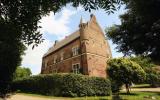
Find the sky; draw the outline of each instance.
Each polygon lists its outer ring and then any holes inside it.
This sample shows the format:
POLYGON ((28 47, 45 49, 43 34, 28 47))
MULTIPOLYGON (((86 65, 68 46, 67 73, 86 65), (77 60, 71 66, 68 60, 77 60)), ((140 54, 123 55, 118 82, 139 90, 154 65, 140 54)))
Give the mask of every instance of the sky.
MULTIPOLYGON (((123 6, 117 11, 113 12, 115 13, 113 14, 108 15, 105 11, 101 9, 94 11, 91 12, 85 11, 84 10, 82 7, 74 8, 69 5, 66 5, 68 6, 62 8, 62 10, 55 14, 52 12, 47 16, 46 16, 41 19, 39 24, 37 24, 43 27, 38 30, 43 34, 43 38, 45 39, 43 43, 39 44, 39 46, 34 48, 33 51, 31 46, 27 47, 28 48, 25 52, 25 55, 22 56, 22 62, 21 66, 23 67, 27 67, 31 69, 33 75, 39 74, 41 70, 42 58, 42 57, 47 51, 54 43, 55 40, 60 40, 77 30, 78 30, 78 26, 80 22, 81 17, 82 17, 84 22, 85 22, 89 21, 90 17, 90 14, 94 14, 96 17, 99 24, 103 30, 104 31, 106 27, 109 27, 115 24, 119 24, 121 23, 119 17, 119 15, 123 14, 125 11, 123 6)), ((108 39, 111 49, 113 58, 117 57, 121 57, 124 55, 121 53, 117 52, 116 48, 115 50, 116 45, 111 42, 113 41, 109 40, 108 39)))

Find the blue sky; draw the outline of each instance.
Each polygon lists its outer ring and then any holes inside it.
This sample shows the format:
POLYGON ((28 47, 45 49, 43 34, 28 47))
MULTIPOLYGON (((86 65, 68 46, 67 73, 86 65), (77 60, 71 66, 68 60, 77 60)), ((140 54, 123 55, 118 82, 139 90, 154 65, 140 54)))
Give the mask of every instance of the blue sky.
MULTIPOLYGON (((90 14, 94 14, 96 17, 99 24, 104 31, 106 27, 109 27, 113 25, 114 24, 120 24, 120 22, 119 15, 123 14, 125 11, 123 6, 117 11, 113 14, 108 15, 105 11, 101 9, 99 10, 93 11, 89 13, 90 12, 84 11, 84 9, 82 7, 74 8, 69 5, 68 5, 65 7, 59 12, 55 14, 54 15, 52 11, 48 16, 43 17, 39 24, 42 28, 38 30, 43 34, 43 38, 46 40, 32 51, 31 46, 25 51, 26 55, 23 56, 22 65, 24 67, 29 67, 34 75, 40 73, 41 67, 42 57, 45 52, 53 45, 55 40, 60 40, 64 38, 66 36, 77 30, 80 20, 81 16, 85 22, 89 21, 90 17, 90 14)), ((123 54, 121 53, 116 52, 117 50, 115 49, 116 45, 112 44, 112 42, 110 39, 109 42, 112 51, 112 55, 114 58, 123 56, 123 54)))

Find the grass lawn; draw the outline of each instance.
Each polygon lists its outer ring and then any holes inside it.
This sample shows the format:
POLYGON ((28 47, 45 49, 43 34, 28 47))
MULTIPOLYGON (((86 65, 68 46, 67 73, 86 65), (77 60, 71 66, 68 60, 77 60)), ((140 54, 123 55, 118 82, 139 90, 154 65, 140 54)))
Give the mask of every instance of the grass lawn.
POLYGON ((122 98, 122 99, 133 100, 151 100, 151 98, 156 98, 156 100, 160 100, 160 92, 139 92, 135 91, 137 92, 131 92, 130 96, 129 94, 128 96, 125 92, 121 92, 120 95, 122 98))
MULTIPOLYGON (((129 94, 128 96, 125 92, 121 92, 120 94, 120 98, 122 98, 122 100, 151 100, 151 98, 155 98, 155 100, 160 100, 160 91, 159 93, 157 92, 131 92, 130 96, 129 94)), ((46 98, 55 99, 70 100, 112 100, 112 98, 112 97, 114 98, 115 96, 114 95, 110 96, 102 96, 98 97, 98 96, 93 97, 95 96, 89 97, 77 97, 73 98, 67 97, 60 97, 46 96, 34 94, 19 93, 17 94, 24 95, 33 96, 46 98)), ((117 100, 118 99, 113 99, 113 100, 117 100)))

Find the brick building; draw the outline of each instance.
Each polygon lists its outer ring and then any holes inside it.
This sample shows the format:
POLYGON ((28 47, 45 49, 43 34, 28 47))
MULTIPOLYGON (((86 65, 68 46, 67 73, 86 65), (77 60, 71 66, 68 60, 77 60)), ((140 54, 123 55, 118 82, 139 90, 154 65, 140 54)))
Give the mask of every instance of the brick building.
POLYGON ((86 22, 88 23, 83 23, 82 18, 80 21, 79 28, 80 29, 68 36, 64 39, 58 42, 59 41, 55 41, 54 45, 48 51, 43 57, 42 59, 42 63, 41 74, 56 73, 81 73, 85 75, 102 77, 106 77, 106 67, 107 67, 106 63, 107 59, 111 58, 111 51, 108 43, 106 39, 102 30, 98 24, 94 15, 91 15, 90 21, 86 22))

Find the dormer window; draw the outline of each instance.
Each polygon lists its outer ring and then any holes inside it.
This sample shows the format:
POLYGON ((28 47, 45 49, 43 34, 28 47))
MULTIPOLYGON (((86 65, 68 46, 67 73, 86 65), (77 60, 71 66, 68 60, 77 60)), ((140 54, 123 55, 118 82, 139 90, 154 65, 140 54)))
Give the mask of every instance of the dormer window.
POLYGON ((80 47, 76 46, 72 48, 72 52, 73 56, 75 56, 79 54, 79 48, 80 47))

